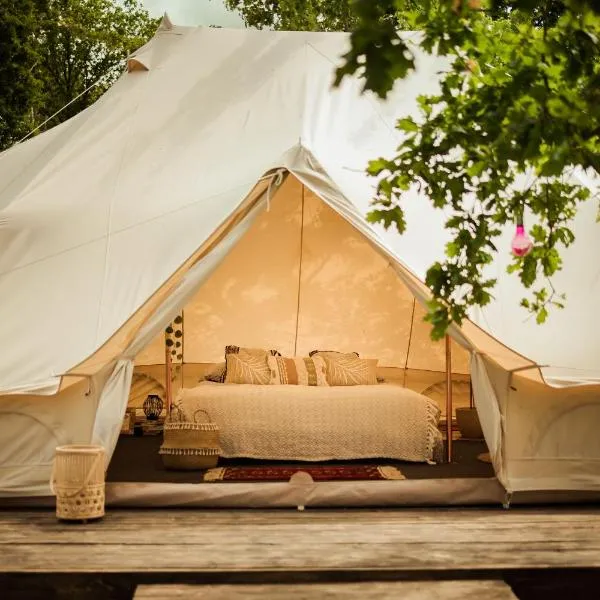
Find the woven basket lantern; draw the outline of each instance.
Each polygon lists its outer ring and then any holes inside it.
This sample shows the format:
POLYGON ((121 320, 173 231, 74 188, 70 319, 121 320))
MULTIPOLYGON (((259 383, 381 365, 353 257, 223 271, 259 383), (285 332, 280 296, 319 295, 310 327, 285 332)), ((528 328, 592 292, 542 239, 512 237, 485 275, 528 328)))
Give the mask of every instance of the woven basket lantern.
POLYGON ((50 484, 52 492, 56 495, 56 517, 65 520, 88 520, 100 518, 105 515, 105 452, 103 446, 87 445, 64 445, 56 448, 55 456, 50 484))
POLYGON ((200 409, 194 413, 194 422, 181 420, 181 412, 178 408, 178 420, 167 421, 164 426, 164 441, 159 451, 165 468, 176 470, 191 470, 212 468, 217 465, 220 452, 219 437, 219 428, 217 424, 211 421, 210 415, 204 410, 200 409), (199 413, 203 413, 207 420, 203 422, 198 422, 197 417, 199 413))

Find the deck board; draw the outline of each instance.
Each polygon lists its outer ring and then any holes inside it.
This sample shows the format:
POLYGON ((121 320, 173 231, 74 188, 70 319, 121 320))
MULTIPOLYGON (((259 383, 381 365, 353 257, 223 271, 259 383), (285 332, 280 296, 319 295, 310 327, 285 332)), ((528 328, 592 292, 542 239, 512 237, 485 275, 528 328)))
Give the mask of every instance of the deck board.
POLYGON ((460 600, 517 600, 509 586, 500 581, 442 581, 420 582, 367 582, 347 584, 340 583, 290 585, 273 584, 243 585, 145 585, 137 587, 134 600, 234 600, 266 598, 270 600, 351 600, 355 599, 366 600, 460 600))
POLYGON ((51 511, 6 511, 0 513, 0 573, 50 573, 71 572, 138 573, 315 572, 356 571, 409 573, 414 572, 476 571, 487 572, 520 569, 600 568, 600 509, 579 509, 443 510, 379 510, 280 511, 110 510, 102 521, 83 524, 58 523, 51 511))

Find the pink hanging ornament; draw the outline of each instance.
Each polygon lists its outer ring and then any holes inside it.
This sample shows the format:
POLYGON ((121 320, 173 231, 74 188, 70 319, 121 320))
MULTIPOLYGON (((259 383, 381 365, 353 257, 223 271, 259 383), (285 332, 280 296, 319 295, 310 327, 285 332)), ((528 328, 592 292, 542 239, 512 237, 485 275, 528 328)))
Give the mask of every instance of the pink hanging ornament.
POLYGON ((533 243, 526 233, 522 222, 517 222, 516 231, 511 244, 511 249, 514 256, 519 257, 523 257, 530 253, 533 247, 533 243))

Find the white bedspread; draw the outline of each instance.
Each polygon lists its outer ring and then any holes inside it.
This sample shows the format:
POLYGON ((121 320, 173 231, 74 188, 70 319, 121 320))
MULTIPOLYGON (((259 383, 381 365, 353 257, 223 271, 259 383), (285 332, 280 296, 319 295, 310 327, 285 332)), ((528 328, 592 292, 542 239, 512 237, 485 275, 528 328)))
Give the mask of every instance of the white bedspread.
POLYGON ((326 387, 223 384, 204 382, 194 388, 181 390, 174 403, 182 410, 186 420, 192 420, 194 412, 200 408, 205 409, 219 426, 222 456, 227 458, 242 457, 272 460, 296 460, 311 461, 386 458, 419 462, 434 461, 434 448, 440 443, 441 435, 437 427, 440 414, 437 404, 412 390, 391 384, 360 386, 326 387))

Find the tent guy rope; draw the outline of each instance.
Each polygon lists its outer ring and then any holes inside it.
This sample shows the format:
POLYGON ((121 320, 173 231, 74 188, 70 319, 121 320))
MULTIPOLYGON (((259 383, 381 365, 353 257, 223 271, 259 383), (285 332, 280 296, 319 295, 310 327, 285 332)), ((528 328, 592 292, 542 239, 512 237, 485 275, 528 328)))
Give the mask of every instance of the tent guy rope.
POLYGON ((14 144, 15 146, 21 143, 26 140, 37 131, 53 119, 64 110, 80 98, 102 82, 109 75, 109 71, 100 77, 100 78, 90 85, 79 94, 45 120, 20 139, 14 144))

